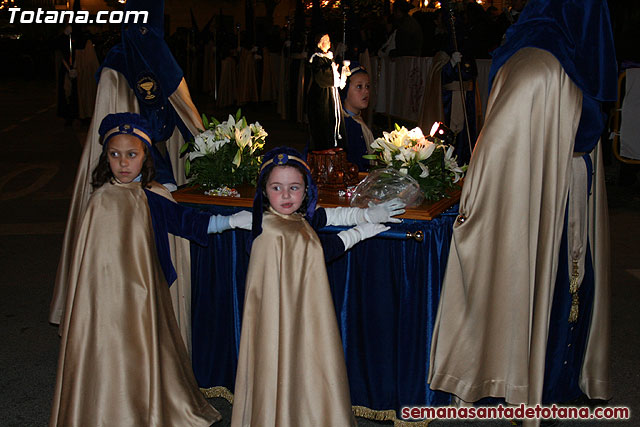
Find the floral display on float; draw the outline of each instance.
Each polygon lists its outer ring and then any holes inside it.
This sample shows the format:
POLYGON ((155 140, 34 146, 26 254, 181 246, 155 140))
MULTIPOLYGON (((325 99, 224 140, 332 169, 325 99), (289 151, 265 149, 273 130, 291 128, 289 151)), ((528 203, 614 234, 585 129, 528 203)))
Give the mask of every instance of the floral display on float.
POLYGON ((184 144, 179 151, 182 155, 186 154, 185 171, 191 185, 198 185, 206 191, 212 194, 218 194, 220 189, 226 188, 231 189, 242 184, 248 184, 255 185, 261 162, 261 154, 268 134, 258 122, 249 124, 239 109, 235 116, 230 115, 226 121, 220 122, 214 118, 209 119, 203 114, 202 118, 205 129, 195 136, 195 139, 184 144))
POLYGON ((446 196, 447 191, 453 188, 465 174, 468 165, 458 165, 457 160, 453 153, 454 147, 444 143, 444 141, 434 136, 424 136, 421 129, 417 127, 409 130, 396 124, 393 132, 383 132, 383 137, 375 139, 371 146, 375 154, 364 155, 365 159, 374 160, 383 167, 389 167, 397 170, 402 174, 411 176, 418 182, 426 200, 431 201, 436 201, 446 196))

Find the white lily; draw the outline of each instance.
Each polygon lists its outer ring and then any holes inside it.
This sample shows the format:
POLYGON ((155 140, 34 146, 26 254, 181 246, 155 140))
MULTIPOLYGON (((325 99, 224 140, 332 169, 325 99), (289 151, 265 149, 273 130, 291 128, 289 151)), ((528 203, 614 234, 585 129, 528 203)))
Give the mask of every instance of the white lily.
POLYGON ((188 157, 190 161, 192 161, 197 158, 206 156, 205 155, 205 153, 197 151, 193 151, 188 153, 188 157))
POLYGON ((464 172, 462 168, 457 164, 457 160, 455 156, 453 156, 453 150, 454 150, 453 146, 450 146, 445 153, 445 157, 444 161, 445 165, 445 169, 450 171, 454 173, 454 178, 453 183, 458 182, 462 176, 464 172))
POLYGON ((239 148, 236 153, 232 162, 237 168, 240 164, 242 159, 242 150, 243 149, 239 148))
POLYGON ((390 165, 392 162, 392 156, 391 151, 387 148, 386 147, 382 153, 383 159, 383 161, 386 163, 384 164, 390 165))
POLYGON ((254 138, 258 139, 263 138, 263 139, 267 137, 268 135, 266 131, 264 129, 260 124, 259 122, 256 122, 252 124, 251 123, 250 128, 254 135, 254 138))
POLYGON ((246 147, 247 145, 251 143, 251 131, 250 127, 245 127, 245 128, 241 130, 237 128, 235 130, 235 140, 237 145, 242 149, 246 147))
POLYGON ((410 165, 415 157, 416 152, 411 148, 406 147, 402 146, 404 147, 399 147, 397 154, 395 155, 395 159, 401 162, 403 166, 407 166, 410 165))
POLYGON ((421 141, 425 139, 425 138, 422 131, 420 127, 416 127, 411 130, 407 132, 407 135, 410 139, 415 140, 420 142, 421 141))
POLYGON ((416 145, 416 161, 420 162, 429 158, 433 153, 437 145, 430 141, 426 140, 422 144, 416 145))
POLYGON ((396 147, 400 147, 405 145, 405 140, 407 136, 409 131, 403 126, 398 130, 390 133, 386 132, 383 132, 384 139, 396 147))
POLYGON ((422 171, 420 175, 418 175, 422 178, 425 178, 429 176, 429 170, 428 166, 424 165, 424 164, 419 162, 418 164, 422 171))

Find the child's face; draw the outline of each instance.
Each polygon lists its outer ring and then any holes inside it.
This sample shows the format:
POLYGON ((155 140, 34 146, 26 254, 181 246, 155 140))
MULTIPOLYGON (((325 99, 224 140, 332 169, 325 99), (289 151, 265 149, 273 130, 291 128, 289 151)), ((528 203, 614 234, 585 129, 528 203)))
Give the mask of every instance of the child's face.
POLYGON ((369 77, 365 72, 353 74, 350 78, 349 87, 346 99, 345 100, 345 108, 350 111, 357 114, 362 110, 368 108, 370 87, 369 77))
POLYGON ((130 183, 140 174, 145 158, 143 143, 139 138, 126 134, 119 134, 110 139, 108 143, 107 154, 109 165, 114 176, 117 180, 123 183, 130 183))
POLYGON ((266 187, 266 191, 270 206, 281 214, 287 215, 296 212, 302 204, 306 193, 305 188, 304 178, 302 174, 297 168, 289 166, 275 166, 271 172, 267 181, 266 187))

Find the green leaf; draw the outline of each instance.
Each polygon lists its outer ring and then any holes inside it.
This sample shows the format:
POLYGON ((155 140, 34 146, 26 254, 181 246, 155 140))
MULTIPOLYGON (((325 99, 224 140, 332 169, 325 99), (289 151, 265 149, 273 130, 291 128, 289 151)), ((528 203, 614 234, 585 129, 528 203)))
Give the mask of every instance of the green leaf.
POLYGON ((238 122, 240 120, 241 116, 241 109, 239 108, 236 113, 235 121, 238 122))
POLYGON ((241 149, 238 149, 234 158, 232 162, 237 168, 239 166, 241 161, 242 151, 241 149))
POLYGON ((205 128, 208 129, 209 129, 209 122, 205 114, 203 112, 202 116, 202 120, 205 128))
POLYGON ((211 117, 211 121, 210 122, 213 128, 214 127, 215 127, 219 125, 220 123, 215 117, 211 117))
POLYGON ((185 175, 188 176, 190 175, 191 169, 191 163, 189 159, 186 159, 185 164, 185 175))
POLYGON ((378 159, 378 155, 372 154, 367 154, 362 156, 364 159, 371 160, 376 160, 378 159))
POLYGON ((186 143, 182 145, 179 151, 180 156, 181 155, 185 153, 189 148, 191 144, 190 142, 186 142, 186 143))

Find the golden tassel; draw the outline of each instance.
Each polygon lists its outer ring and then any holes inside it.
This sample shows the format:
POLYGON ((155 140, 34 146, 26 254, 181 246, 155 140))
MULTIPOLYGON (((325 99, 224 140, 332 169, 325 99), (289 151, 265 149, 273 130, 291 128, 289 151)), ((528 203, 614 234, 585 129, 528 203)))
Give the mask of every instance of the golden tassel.
POLYGON ((576 293, 572 295, 572 303, 571 307, 568 322, 573 323, 577 322, 578 318, 578 305, 579 307, 578 294, 576 293))
POLYGON ((569 316, 568 320, 571 324, 577 322, 578 316, 578 309, 579 301, 578 296, 579 284, 579 271, 578 260, 573 259, 573 271, 570 280, 570 292, 572 296, 572 302, 569 316))

